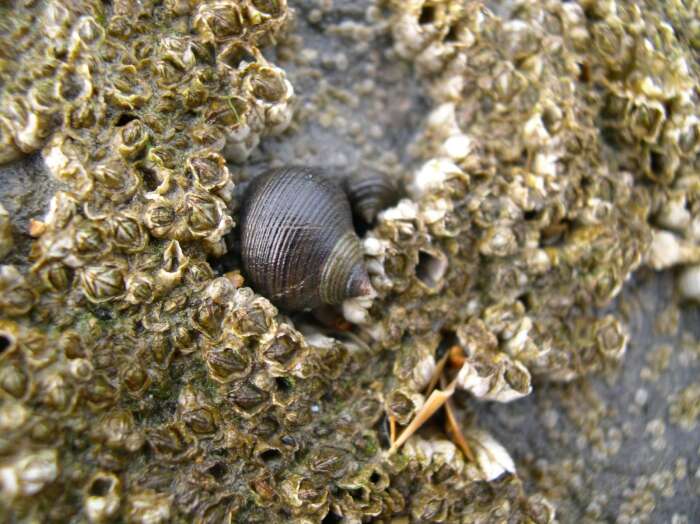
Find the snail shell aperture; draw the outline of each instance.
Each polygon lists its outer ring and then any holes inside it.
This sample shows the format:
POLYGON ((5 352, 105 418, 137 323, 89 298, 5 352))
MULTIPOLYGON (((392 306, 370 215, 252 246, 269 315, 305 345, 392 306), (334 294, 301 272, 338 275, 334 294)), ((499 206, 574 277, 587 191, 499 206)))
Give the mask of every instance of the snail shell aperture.
POLYGON ((292 311, 313 309, 323 304, 338 304, 346 299, 370 294, 373 290, 364 264, 361 244, 353 228, 351 208, 346 194, 335 181, 325 176, 320 169, 301 167, 289 167, 270 170, 254 179, 246 190, 240 215, 241 223, 241 251, 244 270, 256 289, 282 308, 292 311))

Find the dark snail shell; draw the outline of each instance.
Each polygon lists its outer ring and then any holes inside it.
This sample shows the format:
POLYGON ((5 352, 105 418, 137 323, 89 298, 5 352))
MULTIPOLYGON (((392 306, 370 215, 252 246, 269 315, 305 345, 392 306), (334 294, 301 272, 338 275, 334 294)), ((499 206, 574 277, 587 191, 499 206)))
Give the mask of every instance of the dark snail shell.
POLYGON ((351 208, 346 195, 340 186, 319 169, 300 167, 290 167, 270 170, 254 179, 246 190, 241 211, 241 252, 244 271, 256 289, 282 308, 292 311, 312 309, 322 304, 338 304, 348 298, 367 295, 371 292, 371 286, 364 262, 360 242, 353 228, 351 208))
POLYGON ((372 224, 380 211, 396 203, 399 198, 398 186, 391 177, 377 171, 369 170, 361 170, 349 176, 344 180, 344 187, 355 213, 367 224, 372 224))

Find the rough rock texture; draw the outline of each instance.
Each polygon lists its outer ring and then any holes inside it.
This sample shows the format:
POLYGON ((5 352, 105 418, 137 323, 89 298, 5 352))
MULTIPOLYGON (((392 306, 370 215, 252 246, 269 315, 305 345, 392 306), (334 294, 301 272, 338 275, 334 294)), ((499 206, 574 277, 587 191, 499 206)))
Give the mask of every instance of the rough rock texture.
MULTIPOLYGON (((374 520, 384 522, 552 521, 556 505, 560 521, 647 517, 674 479, 652 475, 611 498, 577 487, 596 484, 601 465, 585 468, 586 442, 604 465, 635 430, 604 425, 605 410, 571 386, 544 386, 616 367, 628 344, 625 314, 639 309, 612 302, 627 277, 645 261, 655 269, 685 263, 680 292, 692 298, 696 285, 694 180, 698 146, 694 30, 682 5, 642 8, 605 2, 523 2, 497 8, 499 17, 477 2, 298 3, 294 15, 283 0, 172 2, 38 2, 2 11, 0 154, 4 162, 41 149, 45 170, 37 157, 1 170, 4 213, 0 212, 0 249, 9 251, 0 268, 0 509, 14 520, 169 522, 318 522, 374 520), (245 286, 233 259, 220 259, 238 207, 233 185, 268 164, 317 163, 387 171, 403 182, 408 198, 385 212, 364 238, 367 262, 378 296, 373 303, 347 304, 344 313, 357 324, 349 333, 324 329, 308 317, 289 318, 245 286), (425 387, 446 351, 453 357, 441 375, 459 386, 453 408, 473 458, 450 440, 437 418, 393 454, 386 420, 407 425, 426 402, 425 387), (535 405, 551 440, 567 443, 549 414, 559 397, 583 439, 581 455, 561 454, 516 414, 535 405), (530 393, 533 381, 538 392, 531 403, 492 407, 482 400, 510 401, 530 393), (526 430, 537 437, 530 448, 512 438, 526 430), (525 492, 506 450, 512 450, 529 491, 525 492), (662 19, 676 20, 678 35, 662 19), (286 135, 257 143, 288 128, 286 135)), ((695 427, 697 388, 691 381, 674 389, 667 418, 683 431, 695 427)), ((650 381, 675 361, 662 345, 648 354, 650 381)), ((647 426, 655 450, 663 449, 664 424, 651 419, 647 426)), ((698 467, 696 455, 675 466, 675 479, 688 479, 698 467)), ((678 509, 680 518, 694 514, 691 503, 678 509)))

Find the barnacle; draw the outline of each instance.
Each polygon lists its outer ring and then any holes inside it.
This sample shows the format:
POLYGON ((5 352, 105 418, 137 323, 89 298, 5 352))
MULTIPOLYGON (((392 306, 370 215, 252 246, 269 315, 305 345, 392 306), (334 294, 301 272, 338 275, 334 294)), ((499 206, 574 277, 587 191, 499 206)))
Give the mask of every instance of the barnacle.
MULTIPOLYGON (((567 381, 614 366, 624 355, 629 337, 620 317, 600 313, 618 294, 625 280, 642 264, 658 269, 681 265, 678 286, 685 299, 700 300, 700 230, 697 159, 700 148, 696 64, 699 38, 689 23, 670 31, 659 12, 674 20, 689 18, 678 1, 648 9, 616 2, 519 2, 498 16, 480 3, 455 0, 386 0, 395 54, 413 63, 432 106, 411 149, 423 163, 400 180, 407 189, 401 200, 382 200, 364 213, 371 227, 361 242, 375 294, 341 306, 352 327, 343 334, 288 317, 234 271, 218 276, 210 261, 226 251, 225 237, 239 221, 238 168, 264 138, 289 128, 295 103, 295 90, 283 69, 260 51, 286 29, 291 12, 285 0, 41 1, 1 8, 0 163, 41 150, 47 170, 61 184, 43 217, 32 222, 29 254, 14 249, 24 240, 12 214, 0 208, 0 511, 12 520, 174 522, 390 521, 394 518, 417 522, 554 521, 554 508, 539 494, 526 494, 509 453, 456 403, 509 402, 529 394, 536 380, 567 381), (430 416, 442 407, 447 423, 443 431, 430 416)), ((696 390, 681 391, 671 419, 691 427, 696 390)))

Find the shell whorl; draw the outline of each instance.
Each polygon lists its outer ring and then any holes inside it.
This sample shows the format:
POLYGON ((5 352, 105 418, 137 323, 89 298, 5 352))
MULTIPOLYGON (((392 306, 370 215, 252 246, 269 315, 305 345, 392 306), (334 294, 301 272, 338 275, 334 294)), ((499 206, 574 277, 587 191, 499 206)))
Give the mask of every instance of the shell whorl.
POLYGON ((341 188, 318 169, 299 167, 291 167, 271 170, 257 177, 246 190, 241 211, 241 253, 245 272, 255 287, 277 305, 289 310, 303 310, 315 308, 323 303, 338 304, 347 298, 369 294, 371 287, 363 260, 360 242, 353 229, 351 209, 347 197, 341 188))
POLYGON ((344 187, 355 213, 360 216, 366 224, 372 224, 380 211, 395 203, 399 197, 397 184, 394 179, 382 173, 372 170, 361 170, 347 177, 344 181, 344 187))

